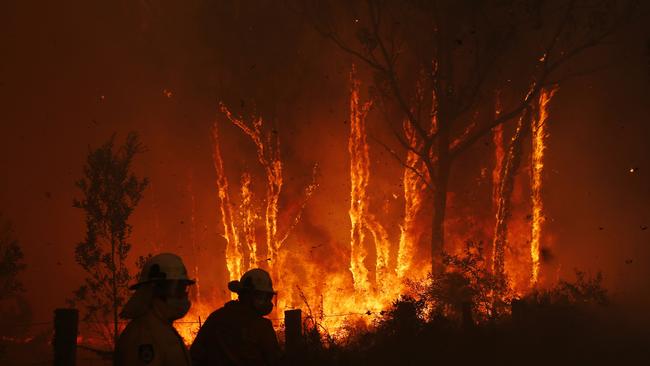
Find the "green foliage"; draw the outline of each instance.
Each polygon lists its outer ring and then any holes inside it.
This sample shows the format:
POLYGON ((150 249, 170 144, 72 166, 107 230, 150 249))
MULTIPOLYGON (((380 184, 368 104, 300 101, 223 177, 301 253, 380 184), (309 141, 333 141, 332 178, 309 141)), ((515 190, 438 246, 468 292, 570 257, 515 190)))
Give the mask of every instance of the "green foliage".
POLYGON ((14 233, 10 222, 3 219, 0 213, 0 301, 15 295, 23 290, 22 285, 18 278, 19 273, 25 269, 25 265, 23 261, 24 256, 18 240, 14 237, 14 233))
POLYGON ((130 171, 134 156, 142 151, 142 146, 135 133, 129 133, 124 145, 115 149, 115 135, 98 149, 90 151, 84 169, 84 177, 75 183, 82 193, 82 199, 74 199, 73 206, 84 211, 86 224, 86 235, 84 240, 75 246, 75 261, 83 268, 87 275, 83 284, 74 293, 72 304, 82 304, 84 308, 83 319, 101 324, 112 321, 114 327, 95 327, 98 333, 110 342, 114 340, 118 333, 117 318, 118 310, 125 302, 128 297, 128 284, 131 277, 125 262, 132 245, 128 242, 132 229, 128 220, 137 205, 148 182, 146 178, 140 179, 130 171))

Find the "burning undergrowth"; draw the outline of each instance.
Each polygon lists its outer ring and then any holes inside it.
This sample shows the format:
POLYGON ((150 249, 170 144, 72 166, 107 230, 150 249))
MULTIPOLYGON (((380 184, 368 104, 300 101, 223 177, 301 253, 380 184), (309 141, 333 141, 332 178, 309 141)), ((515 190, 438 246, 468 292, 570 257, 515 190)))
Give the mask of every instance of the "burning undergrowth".
POLYGON ((308 305, 300 347, 289 355, 290 364, 341 365, 373 364, 384 365, 442 362, 497 364, 526 360, 532 364, 540 364, 552 360, 556 364, 570 364, 575 361, 629 360, 638 358, 641 344, 637 335, 621 328, 615 337, 622 337, 630 342, 612 344, 611 330, 621 326, 609 323, 603 315, 612 310, 609 306, 609 297, 602 285, 603 276, 599 273, 592 275, 576 270, 574 280, 562 280, 554 287, 544 290, 535 290, 520 299, 510 290, 508 285, 485 269, 479 244, 468 242, 463 255, 445 254, 445 263, 449 265, 445 273, 409 283, 407 292, 394 301, 370 323, 356 318, 349 318, 340 326, 338 335, 329 333, 322 325, 323 315, 314 313, 308 305))

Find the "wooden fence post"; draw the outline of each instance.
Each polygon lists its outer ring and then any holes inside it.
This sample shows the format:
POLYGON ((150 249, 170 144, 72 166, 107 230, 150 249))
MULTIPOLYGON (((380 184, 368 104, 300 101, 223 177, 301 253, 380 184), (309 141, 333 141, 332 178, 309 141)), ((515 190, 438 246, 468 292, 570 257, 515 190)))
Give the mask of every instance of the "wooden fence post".
POLYGON ((294 354, 300 349, 302 341, 302 317, 300 309, 296 309, 292 310, 285 310, 285 339, 286 351, 288 355, 294 354))
POLYGON ((54 312, 54 335, 53 339, 54 355, 54 366, 76 366, 76 353, 78 329, 78 309, 56 309, 54 312))

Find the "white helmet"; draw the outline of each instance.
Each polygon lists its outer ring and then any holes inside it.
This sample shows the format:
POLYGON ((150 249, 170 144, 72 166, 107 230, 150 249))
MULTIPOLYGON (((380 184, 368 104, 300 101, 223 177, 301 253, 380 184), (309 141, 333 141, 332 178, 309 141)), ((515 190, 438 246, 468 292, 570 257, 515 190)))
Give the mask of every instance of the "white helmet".
POLYGON ((179 256, 171 253, 161 253, 150 258, 144 265, 137 283, 129 287, 134 290, 143 284, 157 281, 168 280, 180 280, 192 285, 195 281, 188 278, 186 267, 179 256))
POLYGON ((228 289, 233 292, 238 293, 253 290, 276 294, 273 288, 271 277, 268 272, 260 268, 256 268, 245 272, 239 281, 232 281, 228 283, 228 289))

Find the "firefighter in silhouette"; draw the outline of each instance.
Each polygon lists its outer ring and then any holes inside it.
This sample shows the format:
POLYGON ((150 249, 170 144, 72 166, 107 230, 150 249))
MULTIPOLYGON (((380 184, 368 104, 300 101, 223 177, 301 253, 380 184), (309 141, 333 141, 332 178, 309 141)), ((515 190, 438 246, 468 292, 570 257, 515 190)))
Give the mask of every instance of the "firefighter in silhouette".
POLYGON ((250 366, 275 365, 279 363, 281 353, 271 321, 263 316, 270 314, 273 308, 273 300, 276 294, 273 288, 271 279, 268 273, 261 269, 253 269, 246 272, 239 281, 231 281, 228 285, 229 290, 238 294, 238 300, 230 301, 210 315, 199 331, 190 349, 194 366, 217 366, 225 365, 250 366))
POLYGON ((135 291, 122 310, 120 317, 131 320, 120 336, 115 348, 114 359, 114 366, 191 366, 189 353, 181 337, 173 327, 173 321, 182 318, 188 311, 191 305, 188 296, 188 288, 195 282, 188 278, 186 269, 180 257, 170 253, 162 253, 151 258, 145 263, 138 281, 131 289, 135 291))

